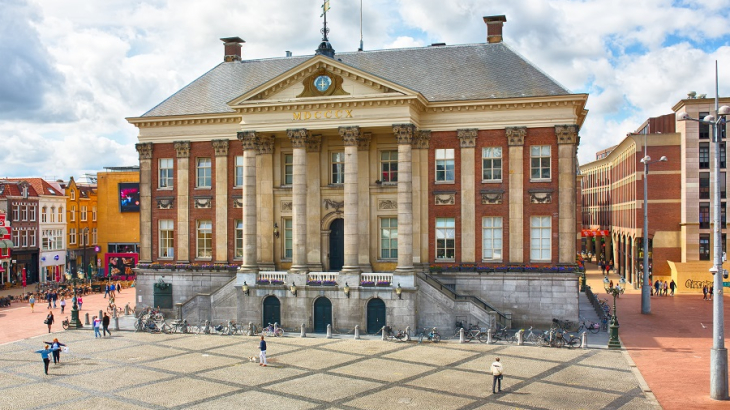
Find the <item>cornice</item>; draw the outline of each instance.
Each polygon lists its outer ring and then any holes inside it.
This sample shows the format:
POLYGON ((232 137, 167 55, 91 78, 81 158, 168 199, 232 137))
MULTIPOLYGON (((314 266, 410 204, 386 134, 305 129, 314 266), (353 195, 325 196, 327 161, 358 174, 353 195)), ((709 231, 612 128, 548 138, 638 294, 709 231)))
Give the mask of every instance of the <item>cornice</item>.
POLYGON ((190 116, 175 116, 153 117, 131 117, 125 118, 129 123, 139 128, 148 127, 166 127, 179 126, 202 125, 229 124, 237 124, 241 122, 241 116, 237 113, 227 113, 223 114, 209 114, 190 116))

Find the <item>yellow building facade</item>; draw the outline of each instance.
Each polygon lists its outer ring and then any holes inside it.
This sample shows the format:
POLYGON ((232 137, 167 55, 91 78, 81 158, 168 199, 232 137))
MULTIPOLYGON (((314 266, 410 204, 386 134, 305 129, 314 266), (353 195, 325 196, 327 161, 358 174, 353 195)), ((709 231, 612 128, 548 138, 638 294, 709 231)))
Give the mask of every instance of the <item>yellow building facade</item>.
POLYGON ((97 187, 92 184, 78 184, 72 176, 68 183, 63 186, 65 191, 67 215, 67 229, 68 271, 72 273, 81 271, 81 266, 85 263, 87 273, 90 267, 95 274, 98 263, 98 254, 96 248, 98 244, 98 218, 97 187))
POLYGON ((122 275, 126 273, 120 265, 136 265, 140 232, 140 212, 135 210, 135 200, 128 205, 122 203, 126 198, 125 193, 130 190, 139 189, 139 167, 113 167, 97 174, 98 220, 99 236, 98 241, 101 251, 98 256, 105 274, 122 275))

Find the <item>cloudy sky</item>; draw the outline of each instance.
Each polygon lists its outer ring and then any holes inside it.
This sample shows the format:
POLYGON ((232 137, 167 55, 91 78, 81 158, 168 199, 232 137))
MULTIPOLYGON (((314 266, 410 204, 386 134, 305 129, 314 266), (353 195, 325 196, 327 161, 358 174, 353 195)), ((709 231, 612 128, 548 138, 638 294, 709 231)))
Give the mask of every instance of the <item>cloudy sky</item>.
MULTIPOLYGON (((136 129, 123 118, 140 115, 220 62, 223 48, 219 37, 239 36, 246 40, 244 58, 282 57, 287 49, 298 55, 312 54, 319 41, 321 0, 136 0, 0 0, 0 176, 37 176, 68 179, 111 166, 137 165, 136 129)), ((582 163, 591 161, 596 151, 618 142, 648 117, 666 114, 689 90, 714 96, 714 59, 720 62, 720 95, 730 95, 730 0, 363 0, 365 49, 423 46, 436 42, 459 44, 485 42, 486 30, 481 16, 505 14, 508 18, 504 28, 505 42, 573 92, 590 94, 579 154, 582 163)), ((330 38, 336 51, 356 51, 360 36, 360 0, 331 0, 330 38)))

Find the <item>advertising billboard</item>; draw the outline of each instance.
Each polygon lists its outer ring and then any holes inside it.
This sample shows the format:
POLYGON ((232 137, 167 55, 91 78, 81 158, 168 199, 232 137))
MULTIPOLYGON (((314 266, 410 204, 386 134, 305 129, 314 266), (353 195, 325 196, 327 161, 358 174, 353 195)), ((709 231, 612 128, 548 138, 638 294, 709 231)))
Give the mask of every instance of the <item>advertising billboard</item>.
POLYGON ((140 198, 139 183, 119 183, 120 212, 140 212, 140 198))

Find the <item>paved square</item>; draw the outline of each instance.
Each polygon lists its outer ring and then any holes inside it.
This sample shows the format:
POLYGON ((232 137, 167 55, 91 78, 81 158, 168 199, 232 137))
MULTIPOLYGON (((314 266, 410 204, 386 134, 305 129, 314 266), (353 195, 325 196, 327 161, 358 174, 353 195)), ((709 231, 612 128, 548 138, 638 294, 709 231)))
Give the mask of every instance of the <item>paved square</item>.
POLYGON ((393 407, 435 409, 567 409, 658 409, 656 402, 644 396, 623 354, 602 349, 574 350, 500 344, 459 344, 455 340, 441 343, 387 342, 376 339, 353 340, 351 336, 329 339, 318 337, 268 338, 270 365, 264 368, 247 360, 257 352, 258 337, 201 335, 154 335, 116 331, 113 338, 95 339, 86 331, 53 334, 72 349, 70 354, 62 354, 62 364, 51 366, 48 377, 44 375, 40 355, 32 352, 42 347, 43 336, 0 346, 0 409, 164 409, 269 408, 292 409, 388 409, 393 407), (502 394, 492 395, 488 369, 495 356, 500 356, 506 368, 502 394))

